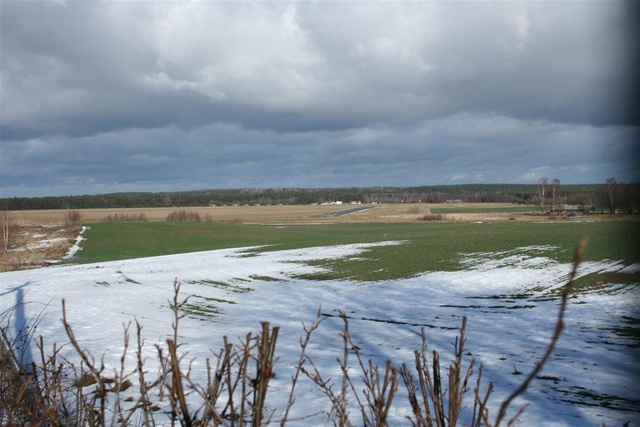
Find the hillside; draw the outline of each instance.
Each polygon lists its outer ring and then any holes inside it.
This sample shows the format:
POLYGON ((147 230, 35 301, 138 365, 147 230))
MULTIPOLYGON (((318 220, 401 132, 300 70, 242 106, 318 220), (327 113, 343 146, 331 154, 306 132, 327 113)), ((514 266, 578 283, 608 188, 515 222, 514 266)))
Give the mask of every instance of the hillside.
MULTIPOLYGON (((462 315, 469 318, 464 366, 472 359, 483 366, 482 391, 491 380, 495 388, 487 410, 495 416, 498 403, 518 385, 539 359, 549 341, 558 307, 557 293, 571 267, 547 257, 555 250, 549 246, 521 247, 499 253, 460 253, 461 271, 435 271, 404 279, 365 283, 346 280, 301 280, 324 271, 317 260, 337 261, 361 257, 385 244, 390 248, 401 246, 402 242, 389 241, 372 244, 354 244, 257 253, 240 248, 83 265, 73 265, 1 274, 0 326, 36 326, 47 350, 56 342, 64 351, 65 358, 78 363, 77 356, 70 352, 61 318, 61 298, 66 300, 67 316, 84 348, 106 365, 105 373, 118 371, 122 354, 123 326, 138 320, 143 327, 145 371, 148 379, 158 374, 156 345, 163 349, 167 338, 171 338, 173 282, 177 276, 182 283, 181 297, 189 297, 180 320, 180 353, 186 355, 182 364, 195 384, 206 385, 208 376, 205 361, 211 358, 213 367, 226 335, 232 344, 265 321, 281 328, 276 349, 275 375, 269 383, 268 406, 278 421, 283 415, 299 355, 303 324, 309 326, 320 308, 321 325, 313 335, 306 355, 321 372, 339 384, 338 361, 342 354, 340 310, 348 315, 349 330, 364 359, 382 367, 387 359, 398 367, 405 363, 412 367, 413 351, 420 348, 420 328, 426 331, 429 349, 442 352, 442 363, 448 364, 462 315), (11 310, 20 301, 21 310, 11 310)), ((637 374, 638 345, 633 332, 638 285, 611 284, 605 288, 578 293, 570 301, 564 335, 548 366, 510 410, 509 418, 523 405, 529 405, 518 417, 519 426, 624 424, 638 408, 639 383, 631 379, 637 374)), ((301 374, 288 425, 323 426, 331 422, 331 403, 311 379, 301 374)), ((637 264, 626 267, 618 261, 589 261, 580 266, 581 277, 606 272, 622 275, 638 270, 637 264)), ((389 425, 401 425, 411 413, 406 391, 400 383, 389 418, 389 425)), ((158 425, 168 425, 169 402, 155 387, 149 391, 149 400, 160 409, 154 416, 158 425)), ((137 383, 135 349, 124 358, 124 373, 137 383)), ((357 391, 364 389, 355 355, 351 352, 349 362, 357 391)), ((23 361, 40 356, 34 343, 19 348, 23 361)), ((465 400, 462 423, 470 421, 474 395, 471 390, 465 400)), ((353 425, 361 425, 354 395, 349 394, 349 407, 353 425)), ((195 413, 203 399, 196 389, 189 392, 189 402, 195 413)), ((119 396, 129 410, 128 398, 139 388, 133 387, 119 396)), ((476 384, 477 372, 470 381, 476 384)))

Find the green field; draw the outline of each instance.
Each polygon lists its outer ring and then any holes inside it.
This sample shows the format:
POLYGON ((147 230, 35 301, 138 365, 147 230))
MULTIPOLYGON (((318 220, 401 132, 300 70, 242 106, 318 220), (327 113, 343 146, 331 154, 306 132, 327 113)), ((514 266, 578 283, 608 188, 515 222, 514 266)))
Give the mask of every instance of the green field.
POLYGON ((92 225, 85 235, 86 240, 80 253, 80 262, 98 262, 227 248, 268 245, 257 250, 263 251, 346 244, 391 241, 404 241, 401 245, 375 247, 355 259, 348 258, 330 262, 324 261, 323 265, 331 267, 331 273, 313 279, 346 278, 357 280, 381 280, 408 277, 427 271, 451 271, 465 268, 460 262, 467 253, 510 251, 519 248, 537 245, 554 246, 544 254, 559 262, 571 262, 573 249, 583 234, 590 238, 584 260, 622 260, 626 265, 640 261, 638 246, 640 239, 640 222, 559 222, 537 223, 523 222, 483 223, 359 224, 339 224, 280 226, 240 225, 211 223, 178 223, 156 222, 152 223, 100 223, 92 225))

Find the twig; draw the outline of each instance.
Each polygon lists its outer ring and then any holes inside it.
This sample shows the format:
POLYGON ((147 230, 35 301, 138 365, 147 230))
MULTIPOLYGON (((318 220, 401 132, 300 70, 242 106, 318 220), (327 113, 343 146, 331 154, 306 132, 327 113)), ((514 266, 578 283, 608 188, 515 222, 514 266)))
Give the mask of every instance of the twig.
POLYGON ((268 322, 262 322, 262 332, 258 348, 258 370, 256 379, 253 409, 252 426, 259 427, 262 423, 264 416, 264 407, 269 379, 276 377, 273 369, 276 361, 274 358, 275 350, 279 327, 273 327, 270 333, 270 327, 268 322))
MULTIPOLYGON (((78 343, 72 328, 67 320, 66 313, 66 306, 65 299, 62 299, 62 311, 63 319, 62 319, 64 327, 71 344, 80 356, 83 362, 89 369, 92 375, 97 382, 97 393, 94 395, 100 397, 100 408, 97 414, 98 418, 97 421, 100 426, 105 426, 106 400, 106 389, 104 381, 101 375, 103 368, 102 366, 100 370, 97 369, 93 360, 88 351, 81 348, 78 343)), ((94 412, 93 408, 89 408, 94 412)))
MULTIPOLYGON (((308 329, 303 323, 303 329, 305 333, 304 337, 300 338, 301 351, 295 372, 292 377, 292 383, 287 404, 285 410, 284 414, 280 422, 280 426, 283 427, 288 420, 288 415, 291 408, 295 402, 295 390, 298 378, 306 358, 306 350, 312 334, 319 326, 323 319, 321 315, 321 306, 318 310, 316 317, 314 321, 308 329)), ((300 420, 305 418, 301 418, 300 420)))
POLYGON ((186 427, 192 427, 192 422, 187 405, 182 383, 182 375, 179 366, 179 359, 177 355, 177 347, 174 341, 169 339, 167 342, 170 354, 173 383, 173 390, 180 406, 183 422, 186 427))

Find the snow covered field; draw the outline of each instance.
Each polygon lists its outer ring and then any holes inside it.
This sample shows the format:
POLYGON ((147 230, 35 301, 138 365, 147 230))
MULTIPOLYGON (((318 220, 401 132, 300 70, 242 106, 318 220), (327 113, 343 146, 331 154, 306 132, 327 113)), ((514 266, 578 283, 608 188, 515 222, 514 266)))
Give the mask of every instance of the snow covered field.
MULTIPOLYGON (((150 371, 155 360, 155 342, 163 345, 171 332, 172 315, 168 302, 173 296, 173 283, 176 278, 182 283, 182 296, 190 296, 191 314, 182 320, 180 329, 183 348, 192 364, 192 379, 205 378, 204 360, 220 348, 224 334, 233 341, 251 331, 258 332, 261 320, 281 327, 275 354, 279 357, 267 404, 276 409, 274 420, 287 402, 290 379, 299 356, 302 324, 311 325, 320 306, 326 319, 312 337, 308 354, 325 375, 339 371, 336 359, 341 356, 342 320, 336 316, 340 310, 349 316, 350 330, 364 356, 383 366, 388 358, 398 367, 403 361, 412 366, 413 350, 420 348, 419 327, 425 326, 430 347, 441 352, 441 360, 448 365, 461 316, 467 316, 468 355, 484 366, 485 387, 492 380, 496 389, 490 409, 494 417, 500 402, 520 383, 544 351, 551 337, 559 302, 549 298, 549 291, 563 285, 572 266, 555 262, 544 256, 549 247, 521 248, 499 254, 468 254, 465 271, 428 273, 408 279, 371 283, 344 281, 304 281, 294 276, 315 271, 305 261, 357 255, 372 245, 348 245, 262 253, 247 252, 247 248, 212 251, 96 264, 59 266, 0 274, 0 321, 17 334, 25 320, 39 318, 36 335, 42 335, 48 344, 68 342, 61 321, 61 300, 65 298, 68 318, 79 341, 98 358, 104 354, 104 361, 117 366, 123 347, 123 325, 136 318, 143 326, 150 371), (11 310, 21 301, 20 310, 11 310)), ((618 332, 639 317, 640 286, 612 286, 602 293, 581 294, 570 300, 566 321, 566 329, 551 360, 529 390, 517 400, 508 415, 513 415, 522 404, 529 405, 516 424, 525 426, 556 425, 560 426, 619 425, 627 421, 636 426, 640 405, 640 352, 637 341, 618 332)), ((330 409, 330 401, 306 378, 301 378, 292 416, 302 416, 330 409)), ((402 383, 392 412, 395 418, 391 425, 406 425, 409 408, 402 383)), ((625 271, 619 262, 582 263, 579 274, 606 271, 625 271)), ((304 420, 298 425, 326 425, 327 414, 304 420)), ((468 407, 473 405, 471 392, 465 397, 468 407)), ((463 425, 471 407, 461 417, 463 425)))

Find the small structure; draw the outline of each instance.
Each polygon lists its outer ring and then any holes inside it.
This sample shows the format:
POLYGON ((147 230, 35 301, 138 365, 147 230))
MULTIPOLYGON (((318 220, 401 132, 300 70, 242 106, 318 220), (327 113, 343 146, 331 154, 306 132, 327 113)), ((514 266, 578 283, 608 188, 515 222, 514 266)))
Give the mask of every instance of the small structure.
POLYGON ((574 217, 579 216, 583 216, 585 211, 584 206, 580 205, 574 205, 562 204, 560 205, 553 205, 548 215, 551 216, 574 217))

